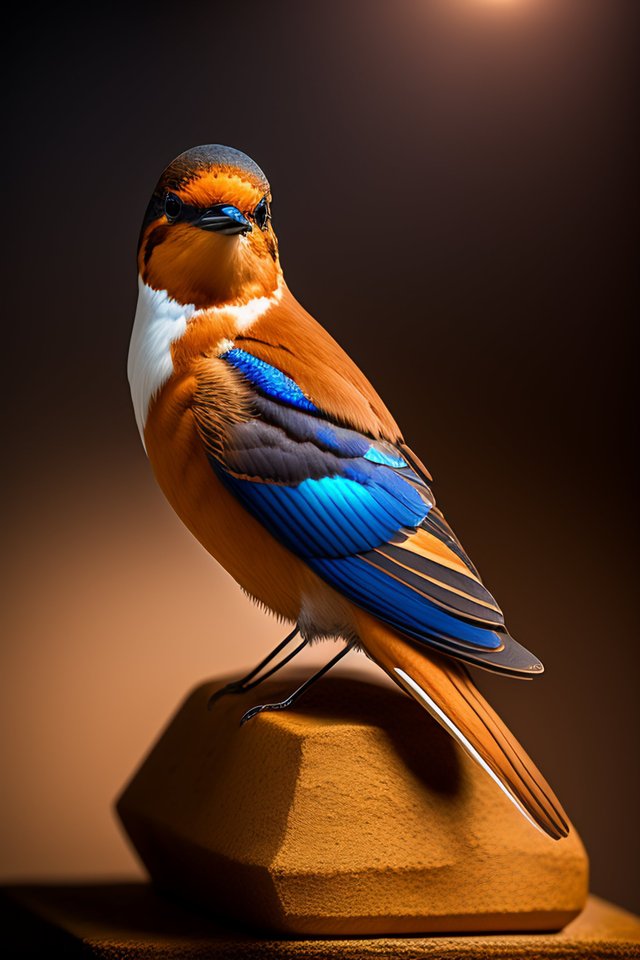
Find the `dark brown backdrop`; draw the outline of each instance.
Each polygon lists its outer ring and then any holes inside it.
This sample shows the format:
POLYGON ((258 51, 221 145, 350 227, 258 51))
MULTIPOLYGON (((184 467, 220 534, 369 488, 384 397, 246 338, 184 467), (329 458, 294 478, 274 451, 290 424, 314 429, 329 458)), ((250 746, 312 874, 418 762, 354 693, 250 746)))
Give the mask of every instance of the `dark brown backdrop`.
POLYGON ((436 494, 507 614, 513 633, 542 657, 548 673, 531 685, 483 678, 483 685, 555 785, 590 850, 595 891, 638 909, 636 602, 635 544, 636 491, 631 472, 632 404, 636 357, 632 334, 632 228, 636 198, 631 147, 633 0, 396 0, 392 2, 292 3, 163 4, 135 13, 52 12, 50 18, 18 17, 5 32, 5 133, 3 289, 6 552, 2 662, 3 874, 9 876, 123 872, 133 863, 109 815, 109 802, 183 692, 201 677, 248 663, 278 635, 278 627, 258 612, 179 526, 155 489, 136 435, 124 371, 135 296, 134 244, 147 197, 163 165, 187 146, 211 140, 235 145, 255 157, 271 178, 282 257, 290 287, 359 361, 436 477, 436 494))

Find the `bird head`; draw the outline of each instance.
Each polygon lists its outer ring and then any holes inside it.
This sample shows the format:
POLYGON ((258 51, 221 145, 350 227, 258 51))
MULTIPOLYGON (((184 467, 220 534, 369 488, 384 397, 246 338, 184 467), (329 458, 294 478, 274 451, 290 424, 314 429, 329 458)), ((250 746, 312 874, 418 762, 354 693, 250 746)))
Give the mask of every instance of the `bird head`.
POLYGON ((229 147, 214 144, 195 147, 181 154, 166 168, 155 189, 145 215, 138 248, 138 266, 141 279, 153 289, 167 291, 170 297, 182 304, 193 304, 198 308, 243 304, 254 298, 271 295, 277 287, 281 276, 276 238, 271 225, 271 196, 269 184, 262 170, 244 153, 229 147))

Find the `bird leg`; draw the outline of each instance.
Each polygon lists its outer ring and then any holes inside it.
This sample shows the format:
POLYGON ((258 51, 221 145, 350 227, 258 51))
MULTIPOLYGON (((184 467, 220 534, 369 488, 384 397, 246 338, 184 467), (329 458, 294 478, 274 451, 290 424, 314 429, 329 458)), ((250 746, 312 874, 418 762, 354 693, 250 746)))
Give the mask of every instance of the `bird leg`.
POLYGON ((354 641, 351 641, 334 657, 318 671, 309 678, 285 700, 276 703, 260 705, 251 708, 245 712, 240 721, 241 725, 262 712, 268 712, 286 709, 293 705, 306 691, 307 689, 325 674, 345 656, 354 645, 354 641))
POLYGON ((277 664, 271 668, 258 679, 254 679, 291 641, 300 632, 297 625, 260 663, 241 679, 231 682, 214 693, 208 701, 208 709, 211 709, 215 702, 226 694, 239 693, 252 689, 274 674, 282 667, 291 660, 303 649, 308 641, 304 640, 299 644, 277 664))

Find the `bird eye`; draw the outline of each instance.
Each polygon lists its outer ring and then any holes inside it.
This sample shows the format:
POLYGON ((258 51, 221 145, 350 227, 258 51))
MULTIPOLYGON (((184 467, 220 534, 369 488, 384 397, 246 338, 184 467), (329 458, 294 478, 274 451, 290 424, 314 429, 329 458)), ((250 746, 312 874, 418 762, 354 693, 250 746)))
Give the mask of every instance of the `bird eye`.
POLYGON ((168 221, 173 222, 178 219, 182 211, 182 202, 180 198, 174 194, 168 193, 165 198, 164 203, 164 212, 168 221))
POLYGON ((265 197, 257 205, 253 214, 257 226, 262 230, 266 229, 268 222, 271 217, 269 205, 265 197))

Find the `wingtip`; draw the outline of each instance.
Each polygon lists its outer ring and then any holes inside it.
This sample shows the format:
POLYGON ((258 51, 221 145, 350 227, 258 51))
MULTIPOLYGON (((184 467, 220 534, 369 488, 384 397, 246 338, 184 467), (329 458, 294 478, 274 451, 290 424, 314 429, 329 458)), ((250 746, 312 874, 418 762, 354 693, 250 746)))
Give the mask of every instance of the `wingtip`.
POLYGON ((451 653, 458 659, 462 660, 470 665, 496 673, 504 674, 517 679, 532 679, 543 674, 545 670, 544 665, 536 655, 519 643, 505 630, 497 634, 502 642, 500 647, 495 649, 471 650, 451 653))
POLYGON ((407 631, 398 631, 404 637, 424 650, 430 648, 433 652, 445 654, 467 665, 519 679, 530 680, 544 673, 544 665, 534 654, 515 640, 505 630, 497 633, 501 641, 500 646, 495 648, 484 648, 450 639, 412 635, 407 631))
POLYGON ((493 666, 510 673, 514 676, 527 679, 543 674, 545 669, 543 664, 539 658, 516 640, 506 631, 506 630, 500 632, 499 636, 503 641, 502 648, 493 655, 492 651, 488 651, 486 657, 486 664, 489 668, 493 666))

